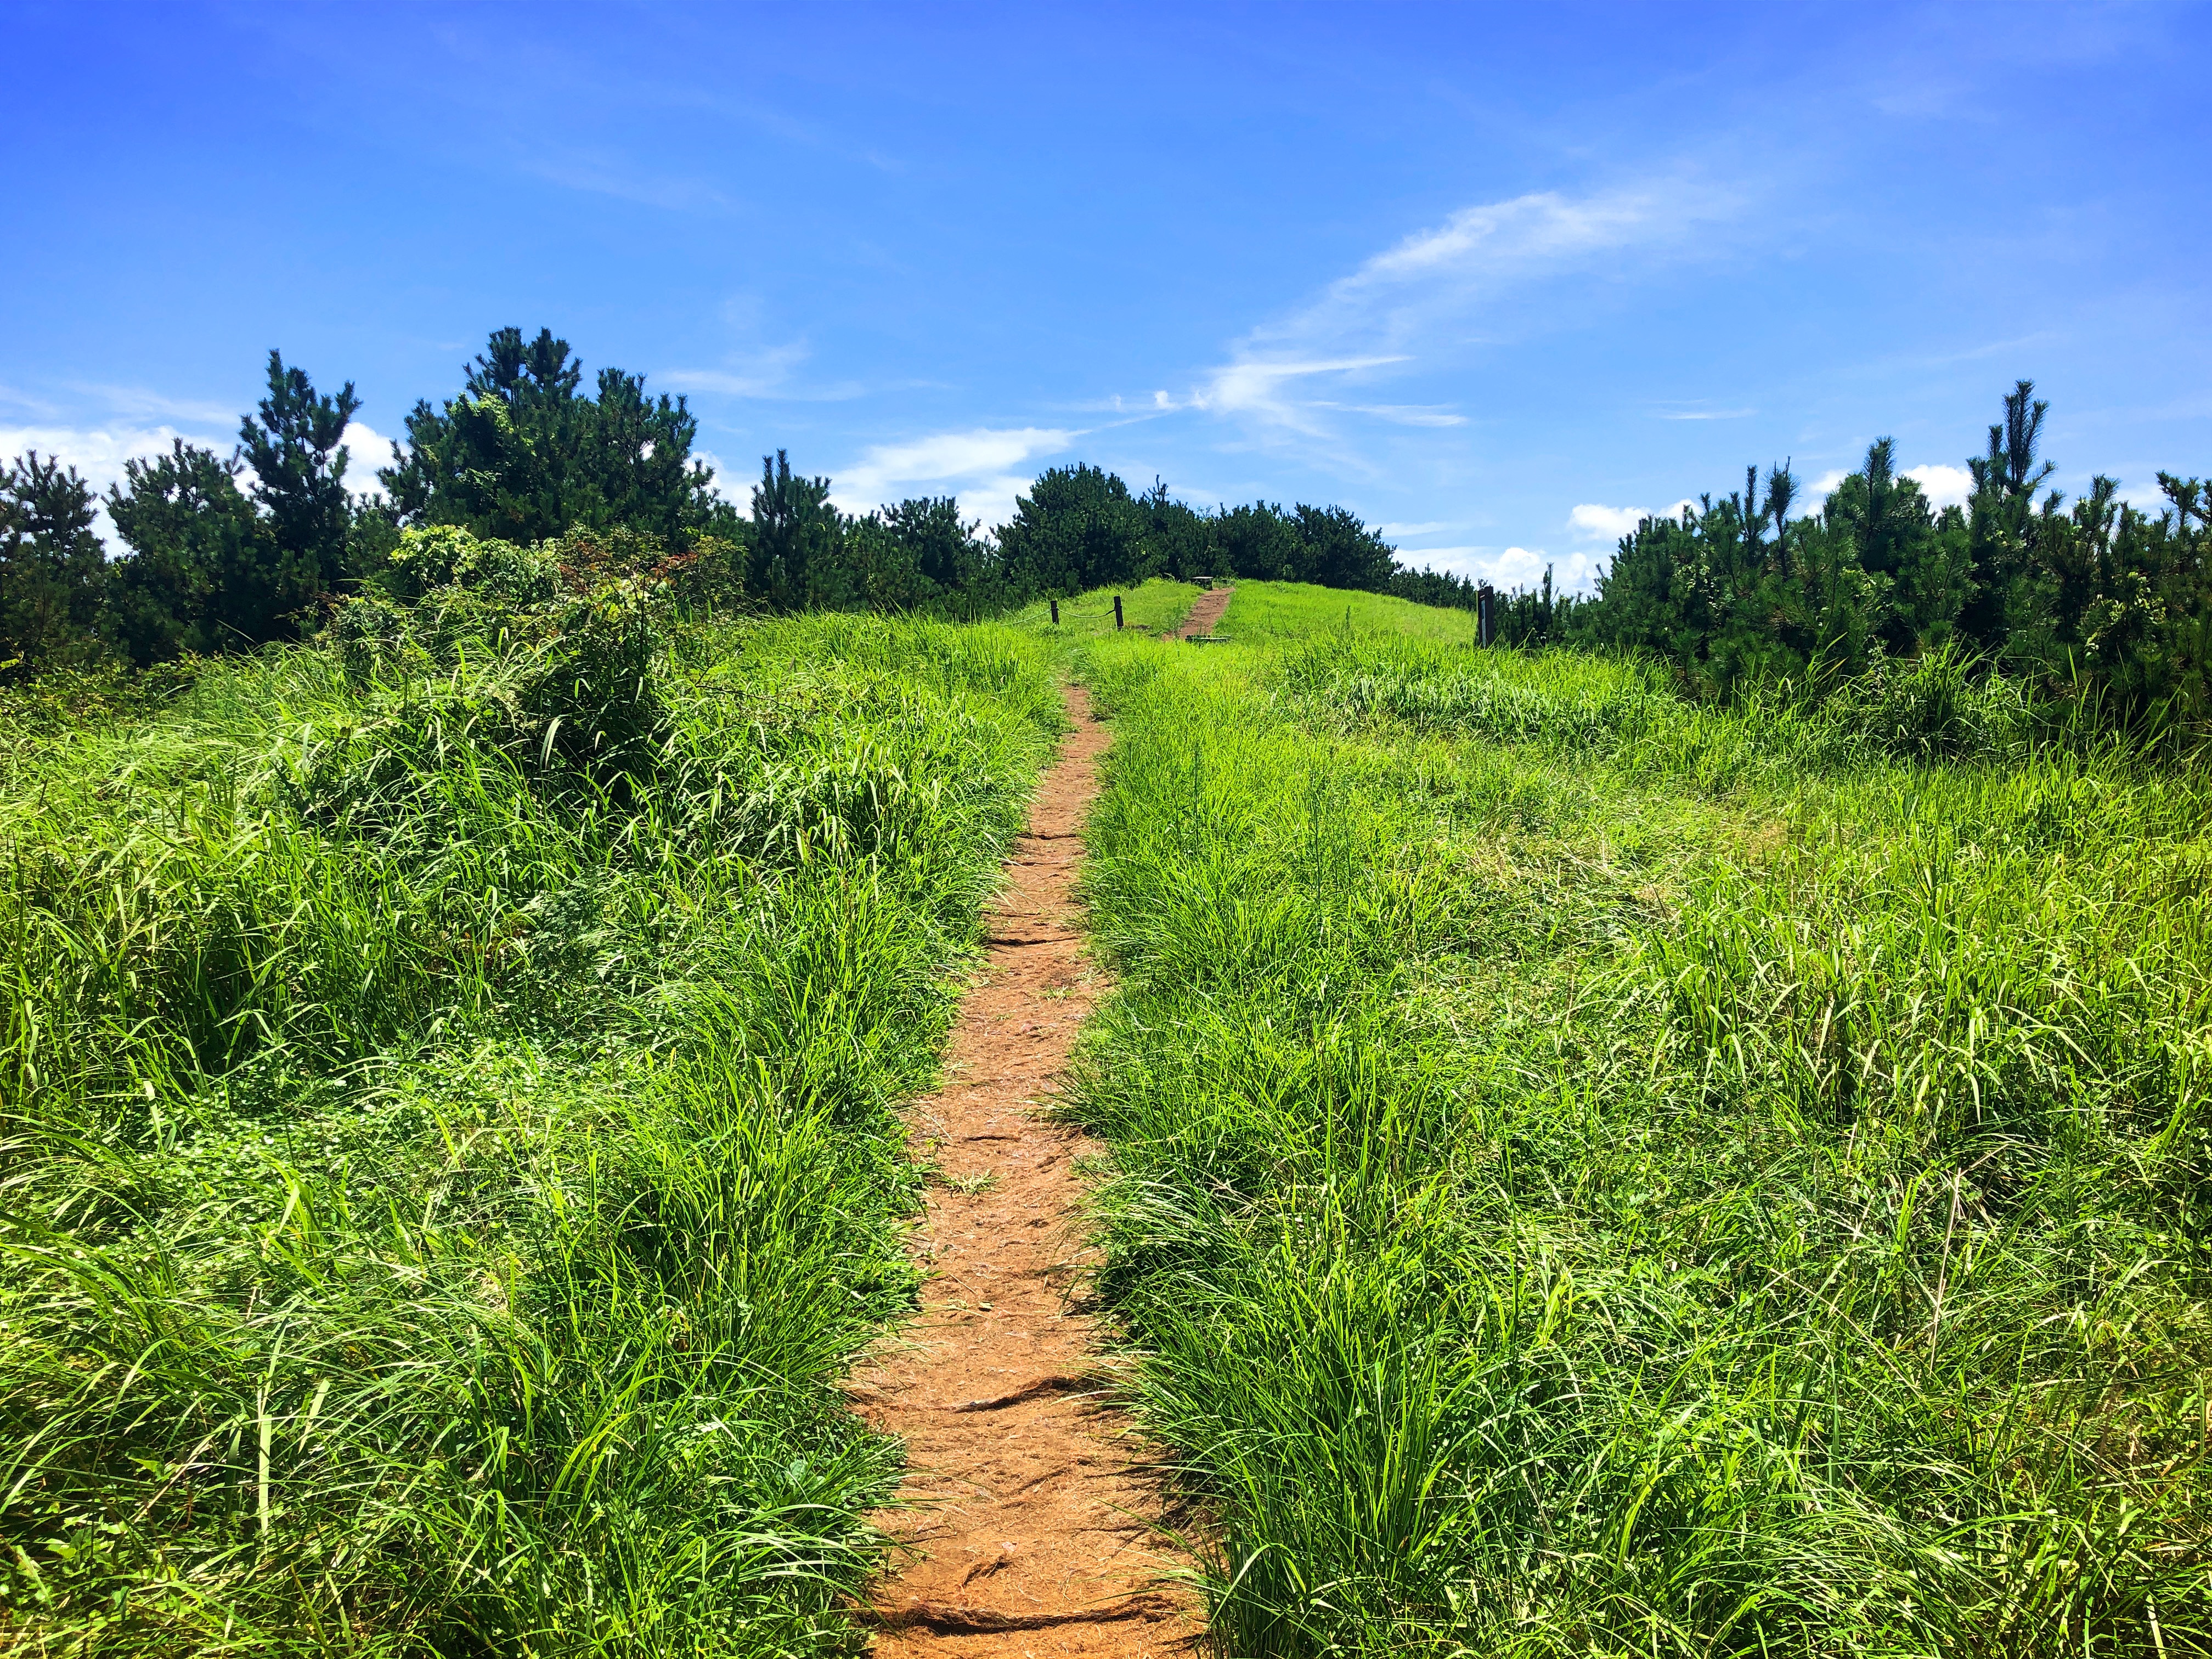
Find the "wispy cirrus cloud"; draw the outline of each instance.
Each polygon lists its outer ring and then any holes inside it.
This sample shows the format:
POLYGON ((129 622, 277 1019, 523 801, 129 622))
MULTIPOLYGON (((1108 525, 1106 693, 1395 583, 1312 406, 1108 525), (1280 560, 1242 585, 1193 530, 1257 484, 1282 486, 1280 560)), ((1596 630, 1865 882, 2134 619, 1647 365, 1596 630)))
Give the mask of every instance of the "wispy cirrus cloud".
POLYGON ((1414 232, 1329 285, 1315 301, 1278 322, 1255 330, 1247 344, 1256 357, 1271 344, 1326 341, 1377 352, 1425 358, 1456 341, 1461 325, 1512 289, 1531 282, 1585 270, 1605 257, 1636 249, 1645 262, 1691 242, 1705 226, 1739 210, 1735 194, 1683 176, 1576 197, 1549 191, 1460 209, 1440 225, 1414 232))
POLYGON ((800 339, 732 356, 716 367, 658 370, 656 378, 676 390, 689 392, 705 392, 749 399, 806 402, 848 400, 865 395, 866 388, 859 382, 848 380, 814 385, 801 383, 794 372, 812 356, 808 343, 800 339))
POLYGON ((1348 375, 1407 361, 1401 354, 1395 355, 1236 362, 1209 372, 1190 392, 1179 398, 1164 390, 1154 393, 1152 407, 1162 413, 1184 408, 1224 416, 1243 416, 1316 434, 1323 428, 1320 422, 1306 411, 1328 406, 1324 402, 1295 396, 1298 383, 1317 378, 1348 375))
POLYGON ((1322 401, 1314 406, 1367 415, 1393 424, 1413 427, 1443 428, 1466 425, 1468 417, 1444 405, 1367 404, 1322 401))
POLYGON ((116 415, 129 419, 157 419, 234 432, 240 420, 240 411, 205 399, 180 398, 145 387, 101 383, 74 382, 67 389, 100 404, 116 415))
POLYGON ((1694 244, 1710 226, 1741 210, 1739 194, 1685 175, 1579 196, 1547 191, 1463 208, 1367 258, 1302 306, 1255 327, 1232 348, 1228 362, 1204 372, 1192 391, 1179 397, 1164 390, 1153 394, 1155 410, 1193 409, 1290 434, 1318 437, 1332 433, 1346 416, 1362 416, 1404 427, 1449 428, 1468 423, 1455 405, 1356 400, 1340 396, 1340 386, 1373 384, 1446 366, 1463 356, 1489 313, 1510 295, 1537 283, 1586 273, 1632 252, 1645 266, 1694 244))
POLYGON ((1012 518, 1015 498, 1030 485, 1031 474, 1018 470, 1034 459, 1061 452, 1083 433, 1066 428, 1025 427, 1016 428, 981 428, 937 434, 902 442, 872 446, 833 477, 833 494, 837 504, 850 510, 866 510, 912 493, 948 490, 957 496, 964 512, 993 526, 1012 518))
POLYGON ((726 216, 736 211, 738 204, 716 185, 700 179, 661 173, 609 151, 556 151, 544 153, 532 152, 518 156, 520 169, 557 186, 676 212, 726 216))

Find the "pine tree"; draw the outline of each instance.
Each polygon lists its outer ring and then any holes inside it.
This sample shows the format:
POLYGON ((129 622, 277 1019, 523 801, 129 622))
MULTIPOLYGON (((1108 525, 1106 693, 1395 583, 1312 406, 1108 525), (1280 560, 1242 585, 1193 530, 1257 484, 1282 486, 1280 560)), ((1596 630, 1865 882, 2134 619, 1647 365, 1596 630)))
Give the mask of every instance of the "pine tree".
POLYGON ((462 394, 439 407, 420 401, 407 419, 409 448, 379 474, 401 522, 454 524, 481 536, 528 544, 581 529, 635 531, 675 542, 702 532, 737 538, 736 514, 712 493, 713 471, 691 455, 697 426, 684 399, 647 396, 642 378, 611 368, 599 372, 592 397, 581 396, 582 371, 566 341, 544 330, 526 343, 519 328, 498 329, 465 372, 462 394))
POLYGON ((1017 499, 1015 518, 999 531, 998 544, 1006 577, 1017 592, 1030 595, 1073 595, 1091 588, 1139 581, 1158 570, 1160 562, 1149 538, 1150 519, 1118 476, 1093 465, 1051 468, 1036 478, 1028 495, 1017 499))
POLYGON ((773 459, 763 457, 762 482, 751 494, 752 522, 746 589, 775 608, 790 610, 812 606, 836 607, 860 598, 842 562, 846 527, 837 508, 829 502, 830 479, 792 473, 786 452, 779 450, 773 459))
POLYGON ((104 550, 92 529, 97 503, 93 490, 75 470, 33 452, 0 468, 0 678, 21 678, 57 668, 87 665, 101 654, 98 633, 106 573, 104 550))
POLYGON ((268 394, 240 424, 240 453, 253 473, 251 495, 267 514, 280 562, 289 568, 311 573, 315 595, 334 592, 353 574, 349 568, 349 537, 354 509, 343 481, 349 459, 343 435, 361 403, 349 380, 335 397, 319 395, 303 370, 286 368, 277 350, 270 351, 268 371, 268 394))
MULTIPOLYGON (((1961 630, 1984 650, 2019 652, 2027 636, 2050 621, 2049 595, 2038 593, 2039 536, 2045 528, 2035 510, 2034 495, 2056 469, 2039 455, 2040 434, 2049 409, 2048 400, 2033 399, 2033 382, 2022 379, 2004 398, 2004 419, 1989 428, 1987 452, 1966 463, 1976 486, 1967 512, 1971 586, 1959 621, 1961 630)), ((2057 499, 2054 494, 2043 516, 2055 519, 2057 499)))
POLYGON ((1213 536, 1225 574, 1249 580, 1306 580, 1306 547, 1296 526, 1274 505, 1261 501, 1213 514, 1213 536))
POLYGON ((239 465, 179 440, 167 457, 125 462, 125 483, 109 490, 108 514, 133 556, 118 561, 110 572, 110 631, 131 659, 143 665, 190 652, 205 654, 296 635, 304 613, 322 592, 320 568, 306 555, 281 549, 271 519, 259 514, 235 482, 239 465))
POLYGON ((1353 514, 1342 507, 1318 507, 1300 502, 1294 509, 1295 527, 1302 545, 1301 579, 1333 587, 1380 592, 1388 586, 1395 567, 1396 549, 1353 514))

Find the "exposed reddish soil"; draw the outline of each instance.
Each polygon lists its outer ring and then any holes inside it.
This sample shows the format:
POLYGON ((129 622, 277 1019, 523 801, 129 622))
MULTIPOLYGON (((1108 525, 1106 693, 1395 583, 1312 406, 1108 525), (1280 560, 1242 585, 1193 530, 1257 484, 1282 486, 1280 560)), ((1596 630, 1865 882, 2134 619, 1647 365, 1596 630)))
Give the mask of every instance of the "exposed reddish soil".
POLYGON ((1231 586, 1224 585, 1201 592, 1180 626, 1171 632, 1171 637, 1187 640, 1194 635, 1210 635, 1230 602, 1231 586))
POLYGON ((1188 1650, 1200 1631, 1195 1599, 1158 1582, 1170 1561, 1153 1543, 1162 1499, 1127 1418, 1103 1401, 1113 1382, 1095 1321, 1068 1300, 1084 1260, 1077 1231, 1082 1191, 1073 1163, 1091 1145, 1076 1131, 1042 1115, 1082 1020, 1103 988, 1084 954, 1073 888, 1084 814, 1097 789, 1094 762, 1109 740, 1079 688, 1066 698, 1076 728, 1041 785, 1027 835, 1007 865, 1008 884, 989 924, 989 953, 981 978, 965 997, 947 1054, 946 1083, 910 1120, 915 1150, 942 1170, 912 1246, 927 1273, 916 1324, 854 1376, 850 1392, 870 1422, 907 1440, 909 1464, 898 1509, 878 1517, 900 1547, 872 1600, 878 1656, 1160 1656, 1188 1650))

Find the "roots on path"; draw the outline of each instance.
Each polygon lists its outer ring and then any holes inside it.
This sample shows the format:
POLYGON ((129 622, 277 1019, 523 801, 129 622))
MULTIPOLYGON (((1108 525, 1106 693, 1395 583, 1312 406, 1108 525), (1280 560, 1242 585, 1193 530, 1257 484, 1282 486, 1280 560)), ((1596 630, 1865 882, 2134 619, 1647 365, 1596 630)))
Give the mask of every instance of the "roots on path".
POLYGON ((1073 888, 1084 813, 1097 791, 1095 761, 1108 742, 1079 687, 1066 693, 1076 729, 1043 781, 994 918, 984 978, 966 997, 948 1051, 945 1088, 917 1108, 911 1133, 943 1172, 913 1244, 929 1274, 909 1346, 885 1352, 851 1384, 858 1404, 874 1425, 905 1438, 910 1460, 899 1509, 885 1518, 906 1563, 877 1586, 872 1610, 878 1656, 1151 1656, 1188 1650, 1200 1631, 1194 1597, 1162 1590, 1158 1576, 1170 1563, 1152 1547, 1160 1492, 1139 1467, 1127 1419, 1101 1401, 1111 1382, 1092 1319, 1066 1301, 1079 1262, 1075 1212, 1082 1194, 1073 1164, 1086 1144, 1076 1129, 1044 1121, 1041 1110, 1100 988, 1082 953, 1073 888))

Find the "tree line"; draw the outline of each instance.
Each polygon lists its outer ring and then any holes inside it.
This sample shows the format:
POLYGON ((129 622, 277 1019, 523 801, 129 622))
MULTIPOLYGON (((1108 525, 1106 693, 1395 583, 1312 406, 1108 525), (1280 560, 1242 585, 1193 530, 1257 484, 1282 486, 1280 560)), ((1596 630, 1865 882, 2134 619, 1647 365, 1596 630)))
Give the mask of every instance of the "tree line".
MULTIPOLYGON (((1642 520, 1620 543, 1591 595, 1555 593, 1548 570, 1540 587, 1498 595, 1496 615, 1501 643, 1609 647, 1645 653, 1671 663, 1687 688, 1712 696, 1786 684, 1811 696, 1893 662, 1937 653, 2029 680, 2046 692, 2095 702, 2108 724, 2151 718, 2199 725, 2212 714, 2212 481, 2159 471, 2163 507, 2149 513, 2118 498, 2118 482, 2098 474, 2078 498, 2046 486, 2057 467, 2041 451, 2049 405, 2024 379, 2006 394, 1983 453, 1966 459, 1973 489, 1965 502, 1935 507, 1917 481, 1898 471, 1893 441, 1875 439, 1859 467, 1808 513, 1790 464, 1747 468, 1742 489, 1642 520)), ((1474 605, 1474 584, 1425 573, 1401 581, 1426 603, 1474 605)))
MULTIPOLYGON (((556 543, 593 569, 683 570, 701 590, 771 610, 878 607, 977 617, 1029 601, 1165 575, 1300 580, 1472 610, 1482 588, 1471 578, 1405 566, 1382 535, 1344 507, 1255 503, 1206 511, 1085 464, 1046 471, 989 538, 948 496, 915 498, 859 515, 836 507, 829 478, 793 471, 784 451, 766 459, 744 512, 718 491, 684 398, 647 393, 642 377, 607 368, 589 384, 565 340, 503 327, 467 367, 455 397, 416 404, 373 494, 351 489, 343 433, 360 404, 351 382, 329 395, 272 350, 263 396, 228 456, 178 440, 168 454, 131 461, 102 503, 76 471, 34 452, 0 467, 0 679, 119 660, 139 665, 301 636, 389 562, 404 530, 445 526, 518 548, 556 543), (127 552, 112 559, 94 529, 101 504, 127 552)), ((1747 471, 1742 489, 1638 523, 1587 596, 1555 592, 1553 580, 1496 596, 1498 639, 1507 645, 1574 644, 1631 649, 1667 659, 1691 688, 1717 696, 1784 682, 1812 693, 1892 659, 1942 651, 2094 696, 2123 719, 2156 710, 2195 720, 2212 713, 2212 483, 2161 472, 2162 510, 2137 509, 2102 475, 2075 501, 2047 486, 2056 465, 2040 453, 2048 404, 2019 381, 1970 466, 1969 500, 1936 509, 1880 438, 1856 470, 1809 513, 1789 464, 1747 471)))
POLYGON ((179 439, 167 455, 131 461, 102 501, 75 470, 33 452, 0 469, 0 678, 119 659, 140 665, 298 637, 320 626, 332 603, 387 566, 404 530, 445 526, 520 548, 569 539, 650 569, 684 568, 702 586, 770 609, 878 607, 978 617, 1039 597, 1166 575, 1237 575, 1382 589, 1399 574, 1392 546, 1346 508, 1258 502, 1220 511, 1194 510, 1159 486, 1136 495, 1115 474, 1087 465, 1054 468, 1037 478, 1011 522, 987 538, 950 496, 915 498, 858 515, 834 505, 830 479, 793 471, 785 452, 766 459, 745 513, 717 492, 713 469, 694 453, 698 423, 683 398, 648 393, 642 376, 606 368, 589 383, 566 340, 509 327, 495 331, 450 399, 417 402, 373 493, 352 487, 363 467, 343 438, 361 402, 351 382, 328 394, 272 350, 263 397, 228 456, 179 439), (102 505, 125 551, 112 558, 94 528, 102 505))
POLYGON ((1891 440, 1875 440, 1862 464, 1811 515, 1790 518, 1796 486, 1785 464, 1719 501, 1709 495, 1678 518, 1648 519, 1624 540, 1585 621, 1601 640, 1654 650, 1718 690, 1758 678, 1818 682, 1857 672, 1876 658, 1957 648, 2018 672, 2074 682, 2128 710, 2161 706, 2191 718, 2207 711, 2207 660, 2212 660, 2212 571, 2207 571, 2206 483, 2162 471, 2156 475, 2166 502, 2154 514, 2118 499, 2117 481, 2099 474, 2075 500, 2046 486, 2057 466, 2040 452, 2048 406, 2023 380, 2003 399, 2002 419, 1989 427, 1986 452, 1967 459, 1973 487, 1966 502, 1935 510, 1915 481, 1898 472, 1891 440))

